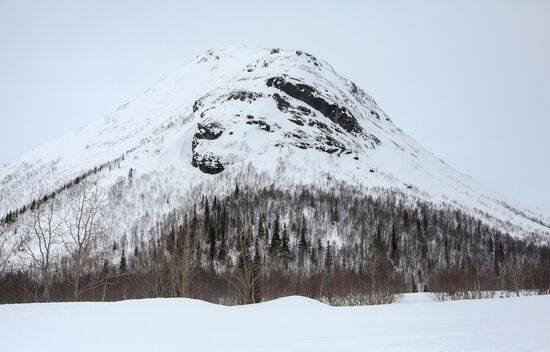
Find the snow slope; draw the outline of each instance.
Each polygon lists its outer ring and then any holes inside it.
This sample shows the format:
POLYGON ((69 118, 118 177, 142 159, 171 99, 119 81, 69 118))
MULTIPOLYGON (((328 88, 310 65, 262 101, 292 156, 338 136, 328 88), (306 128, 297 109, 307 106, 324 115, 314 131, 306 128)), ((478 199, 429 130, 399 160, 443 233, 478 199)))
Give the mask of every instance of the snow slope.
MULTIPOLYGON (((483 187, 467 176, 453 169, 421 146, 395 125, 370 96, 350 81, 338 75, 329 64, 301 51, 224 47, 210 50, 194 59, 183 68, 130 102, 124 104, 111 114, 61 138, 36 148, 15 161, 0 168, 0 214, 23 206, 94 168, 104 164, 110 165, 98 172, 102 185, 108 189, 127 176, 130 168, 141 181, 141 191, 158 190, 157 199, 141 205, 141 209, 158 209, 162 212, 170 211, 165 194, 182 198, 197 184, 226 182, 226 177, 251 166, 258 173, 265 172, 273 177, 273 182, 281 184, 295 183, 316 184, 338 180, 368 187, 396 188, 431 202, 451 205, 520 237, 535 233, 546 237, 550 231, 550 218, 519 205, 483 187)), ((131 221, 143 216, 143 212, 129 215, 121 206, 112 211, 129 222, 124 228, 132 227, 131 221)), ((134 200, 127 199, 119 204, 135 204, 134 200)))
POLYGON ((359 307, 331 307, 303 297, 289 297, 255 305, 226 307, 188 299, 156 299, 127 301, 112 303, 59 303, 6 305, 0 306, 0 350, 5 351, 187 351, 371 351, 531 351, 550 351, 550 296, 539 296, 485 300, 432 302, 423 294, 416 294, 404 300, 409 303, 359 307))

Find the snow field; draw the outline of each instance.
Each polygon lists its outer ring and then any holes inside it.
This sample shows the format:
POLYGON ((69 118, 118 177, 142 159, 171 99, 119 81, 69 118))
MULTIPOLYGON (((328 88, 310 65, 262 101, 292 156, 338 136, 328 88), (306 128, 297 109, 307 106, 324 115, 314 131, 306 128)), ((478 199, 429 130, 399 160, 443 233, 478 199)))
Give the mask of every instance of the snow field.
POLYGON ((256 305, 227 307, 189 299, 158 299, 138 300, 109 303, 61 303, 5 305, 0 307, 0 351, 239 351, 550 351, 550 296, 536 296, 488 300, 470 300, 446 302, 436 302, 427 294, 406 294, 397 304, 357 307, 331 307, 305 297, 289 297, 256 305))

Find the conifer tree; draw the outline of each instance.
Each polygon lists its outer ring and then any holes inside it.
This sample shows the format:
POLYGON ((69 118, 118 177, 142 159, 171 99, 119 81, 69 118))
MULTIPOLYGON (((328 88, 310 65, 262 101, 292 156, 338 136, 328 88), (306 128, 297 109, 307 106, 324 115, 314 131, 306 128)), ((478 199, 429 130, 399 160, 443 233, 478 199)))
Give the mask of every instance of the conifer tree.
POLYGON ((324 261, 325 268, 330 270, 332 267, 334 263, 332 247, 329 241, 327 241, 325 257, 325 263, 324 261))
POLYGON ((208 198, 206 196, 204 203, 204 230, 207 235, 208 233, 210 221, 210 211, 208 198))
POLYGON ((278 253, 279 253, 281 245, 281 240, 279 232, 280 231, 279 216, 277 215, 276 219, 273 225, 273 233, 271 242, 269 250, 270 251, 270 255, 274 255, 278 253))
POLYGON ((340 221, 338 206, 338 202, 336 199, 335 204, 331 209, 331 221, 335 223, 340 221))
POLYGON ((119 272, 123 273, 126 272, 127 268, 127 266, 125 252, 124 248, 123 248, 120 260, 119 268, 119 272))
POLYGON ((408 212, 405 209, 403 212, 403 226, 405 230, 408 230, 410 225, 408 212))
POLYGON ((228 214, 225 206, 224 204, 220 221, 220 233, 225 234, 227 233, 228 219, 228 214))
POLYGON ((299 246, 300 252, 304 252, 307 250, 308 244, 306 239, 307 227, 305 217, 303 214, 302 221, 302 225, 300 231, 300 235, 299 246))
POLYGON ((261 239, 264 238, 265 234, 265 232, 263 222, 263 214, 259 216, 258 231, 257 237, 261 239))
POLYGON ((299 256, 299 264, 300 268, 302 268, 304 264, 305 256, 308 248, 308 244, 306 238, 306 234, 307 230, 305 217, 303 214, 302 223, 302 224, 300 232, 300 236, 298 244, 299 256))
POLYGON ((286 264, 289 261, 291 256, 290 252, 289 241, 289 237, 287 227, 285 222, 283 229, 282 241, 281 248, 281 256, 285 261, 286 264))
POLYGON ((399 256, 398 243, 395 225, 392 224, 391 239, 391 257, 394 266, 398 266, 399 264, 399 256))
POLYGON ((225 235, 223 231, 221 234, 221 236, 219 250, 218 254, 218 258, 217 258, 220 263, 223 263, 226 259, 227 253, 225 235))
POLYGON ((210 224, 208 231, 208 236, 209 254, 209 258, 212 263, 215 258, 216 258, 216 237, 214 227, 210 224))

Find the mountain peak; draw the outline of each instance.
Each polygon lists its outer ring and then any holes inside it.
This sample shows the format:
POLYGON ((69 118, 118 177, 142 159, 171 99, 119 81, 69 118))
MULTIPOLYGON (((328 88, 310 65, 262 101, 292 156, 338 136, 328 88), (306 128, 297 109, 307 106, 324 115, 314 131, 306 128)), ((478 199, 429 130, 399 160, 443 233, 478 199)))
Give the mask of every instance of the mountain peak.
MULTIPOLYGON (((489 223, 512 231, 522 236, 533 233, 549 233, 549 220, 496 195, 441 161, 398 128, 369 95, 355 84, 337 74, 329 64, 302 50, 262 49, 222 47, 209 50, 193 59, 184 67, 135 99, 122 105, 111 114, 59 139, 35 149, 13 163, 0 169, 0 189, 5 196, 0 202, 0 210, 14 210, 29 204, 34 199, 61 189, 67 184, 84 175, 97 174, 103 187, 111 188, 132 170, 154 189, 160 182, 176 196, 184 196, 192 191, 192 186, 217 178, 222 182, 226 173, 234 175, 237 171, 251 167, 274 178, 274 182, 292 182, 315 185, 328 179, 370 188, 397 189, 425 200, 458 208, 489 223)), ((170 211, 169 207, 162 205, 163 211, 170 211)))

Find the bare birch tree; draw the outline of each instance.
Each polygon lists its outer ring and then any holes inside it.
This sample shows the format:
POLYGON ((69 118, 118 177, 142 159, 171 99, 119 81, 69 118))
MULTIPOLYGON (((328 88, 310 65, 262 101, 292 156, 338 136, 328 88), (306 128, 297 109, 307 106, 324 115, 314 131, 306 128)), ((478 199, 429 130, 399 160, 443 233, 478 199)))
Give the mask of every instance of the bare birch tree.
POLYGON ((176 227, 172 224, 168 249, 169 254, 163 268, 163 281, 161 284, 162 295, 170 297, 188 297, 188 292, 190 279, 196 267, 196 253, 199 240, 197 234, 197 219, 195 213, 189 222, 185 221, 183 226, 176 227))
MULTIPOLYGON (((249 230, 237 237, 237 248, 239 252, 237 260, 237 264, 229 278, 230 284, 234 287, 238 294, 240 304, 248 304, 261 302, 262 296, 260 284, 260 280, 269 264, 270 257, 264 259, 262 264, 262 259, 258 251, 258 247, 254 246, 255 252, 253 255, 251 244, 252 240, 252 236, 249 230)), ((272 253, 271 258, 277 258, 281 254, 277 251, 272 253)))
POLYGON ((87 180, 83 180, 68 193, 64 206, 64 216, 63 220, 65 233, 62 240, 67 256, 63 266, 72 284, 73 296, 73 300, 79 300, 81 292, 81 281, 86 272, 99 262, 102 252, 101 247, 107 243, 106 238, 107 234, 102 222, 103 213, 107 205, 107 199, 98 186, 87 180))
POLYGON ((63 223, 59 216, 58 212, 59 204, 54 198, 48 202, 41 204, 38 208, 33 210, 23 223, 24 234, 21 240, 21 244, 22 254, 29 263, 39 271, 40 280, 43 288, 41 299, 45 301, 49 300, 52 277, 52 269, 59 254, 55 246, 59 244, 61 229, 63 223))
MULTIPOLYGON (((13 238, 10 238, 8 230, 9 230, 9 224, 5 220, 7 214, 4 214, 5 212, 0 211, 0 277, 4 272, 7 267, 11 258, 15 251, 15 247, 13 238)), ((2 204, 3 198, 0 193, 0 205, 2 204)))
POLYGON ((10 238, 9 225, 5 223, 3 219, 0 219, 0 277, 7 268, 11 258, 15 251, 15 247, 13 238, 10 238))

